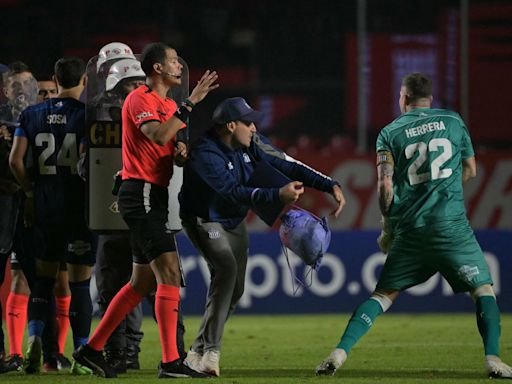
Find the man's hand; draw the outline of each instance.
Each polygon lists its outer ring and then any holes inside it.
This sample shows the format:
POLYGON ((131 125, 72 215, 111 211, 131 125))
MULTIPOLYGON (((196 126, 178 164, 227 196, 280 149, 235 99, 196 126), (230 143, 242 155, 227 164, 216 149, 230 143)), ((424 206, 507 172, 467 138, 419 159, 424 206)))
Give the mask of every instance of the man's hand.
POLYGON ((393 238, 391 229, 390 227, 387 219, 383 217, 382 222, 382 229, 380 234, 378 238, 377 239, 377 243, 381 251, 386 254, 388 253, 392 243, 393 238))
POLYGON ((304 193, 304 188, 302 183, 298 181, 293 181, 280 188, 279 193, 280 200, 284 203, 288 204, 296 202, 300 196, 300 195, 304 193))
POLYGON ((338 204, 338 206, 335 210, 331 212, 331 216, 332 214, 336 219, 339 215, 346 202, 342 191, 340 186, 336 184, 333 187, 331 194, 335 200, 338 204))
POLYGON ((185 163, 188 159, 188 153, 186 144, 180 141, 178 141, 176 145, 176 146, 174 154, 174 163, 179 167, 183 167, 185 163))
POLYGON ((11 142, 12 140, 12 136, 10 132, 7 127, 8 126, 2 125, 0 127, 0 138, 2 138, 7 141, 11 142))
POLYGON ((203 100, 209 92, 219 87, 219 84, 215 84, 218 78, 216 71, 211 72, 207 69, 193 90, 188 98, 192 103, 196 104, 203 100))

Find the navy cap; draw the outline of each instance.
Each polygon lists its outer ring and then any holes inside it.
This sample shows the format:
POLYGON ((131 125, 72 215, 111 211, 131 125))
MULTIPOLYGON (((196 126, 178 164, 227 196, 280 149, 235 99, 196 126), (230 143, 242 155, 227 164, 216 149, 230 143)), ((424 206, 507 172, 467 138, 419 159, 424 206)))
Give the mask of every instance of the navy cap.
POLYGON ((219 104, 214 111, 212 118, 213 121, 218 124, 224 124, 229 122, 238 120, 250 122, 259 122, 263 116, 262 113, 251 108, 244 98, 240 97, 235 97, 226 99, 219 104))

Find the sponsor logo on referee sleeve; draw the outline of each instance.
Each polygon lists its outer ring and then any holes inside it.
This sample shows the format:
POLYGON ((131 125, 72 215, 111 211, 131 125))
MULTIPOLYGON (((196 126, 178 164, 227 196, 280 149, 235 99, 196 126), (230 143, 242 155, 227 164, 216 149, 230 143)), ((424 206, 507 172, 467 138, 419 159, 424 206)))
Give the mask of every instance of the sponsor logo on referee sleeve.
POLYGON ((152 117, 155 116, 150 112, 148 111, 144 111, 137 115, 136 116, 136 120, 139 121, 143 119, 148 117, 152 117))
POLYGON ((221 237, 220 233, 219 231, 214 229, 210 229, 209 231, 208 229, 208 235, 210 239, 217 239, 221 237))

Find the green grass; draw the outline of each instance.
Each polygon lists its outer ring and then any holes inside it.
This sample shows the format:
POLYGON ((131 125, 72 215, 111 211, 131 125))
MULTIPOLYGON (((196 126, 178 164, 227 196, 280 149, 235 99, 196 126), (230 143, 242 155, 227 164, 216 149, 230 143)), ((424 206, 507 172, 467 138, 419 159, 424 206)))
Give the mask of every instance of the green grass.
MULTIPOLYGON (((482 347, 473 314, 414 315, 386 314, 378 319, 375 326, 352 351, 344 367, 333 377, 314 377, 314 368, 335 346, 348 319, 348 314, 333 315, 281 316, 234 316, 226 327, 221 360, 221 377, 208 382, 237 384, 242 383, 326 383, 330 382, 363 383, 488 383, 483 366, 482 347)), ((156 325, 150 317, 144 320, 144 337, 141 356, 142 371, 138 372, 132 371, 111 382, 130 383, 162 383, 156 377, 156 367, 161 355, 156 325)), ((0 383, 75 383, 90 383, 105 380, 95 377, 77 377, 62 373, 28 376, 18 373, 0 375, 0 383)), ((502 358, 512 363, 512 314, 502 316, 502 358)), ((187 346, 191 342, 199 325, 198 317, 186 318, 187 333, 187 346)), ((190 378, 172 382, 190 382, 190 378)))

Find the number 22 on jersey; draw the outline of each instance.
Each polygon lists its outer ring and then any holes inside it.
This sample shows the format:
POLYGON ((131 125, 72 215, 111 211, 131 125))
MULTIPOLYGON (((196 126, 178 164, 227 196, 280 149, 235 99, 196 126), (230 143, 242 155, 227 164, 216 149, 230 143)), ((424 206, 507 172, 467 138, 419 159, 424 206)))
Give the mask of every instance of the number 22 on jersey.
POLYGON ((452 175, 452 169, 450 168, 440 169, 452 156, 452 146, 450 140, 443 138, 436 138, 429 141, 428 144, 424 142, 419 142, 408 145, 405 149, 405 155, 407 159, 411 159, 417 151, 418 152, 418 156, 408 168, 408 173, 409 183, 412 185, 423 183, 433 180, 448 178, 452 175), (441 150, 440 154, 431 161, 430 166, 430 171, 421 173, 418 173, 419 168, 426 162, 428 161, 428 153, 437 152, 441 150))
POLYGON ((76 142, 76 133, 66 133, 66 134, 57 154, 55 164, 50 164, 50 159, 56 151, 56 141, 54 135, 51 133, 38 133, 35 138, 35 145, 38 147, 45 147, 39 156, 38 161, 40 175, 57 175, 57 166, 65 167, 69 167, 71 174, 77 174, 78 152, 76 142))

